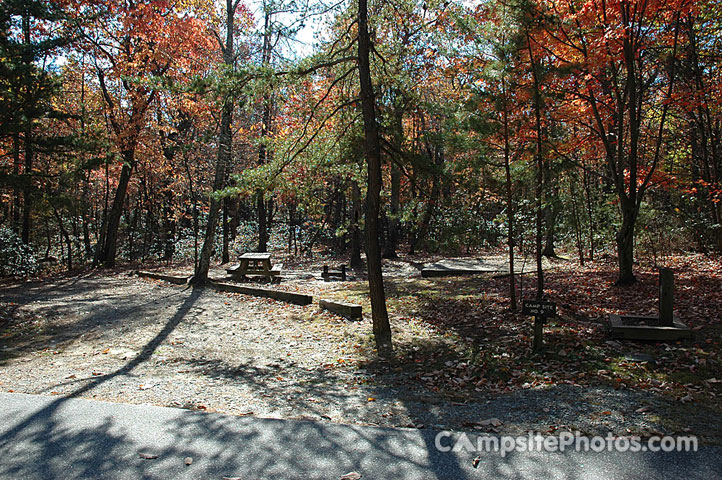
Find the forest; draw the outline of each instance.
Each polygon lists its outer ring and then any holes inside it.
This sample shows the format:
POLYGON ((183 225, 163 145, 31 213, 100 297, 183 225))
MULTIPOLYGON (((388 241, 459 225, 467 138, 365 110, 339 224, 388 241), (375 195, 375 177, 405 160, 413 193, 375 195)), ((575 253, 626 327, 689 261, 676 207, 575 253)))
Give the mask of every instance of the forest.
POLYGON ((505 250, 509 260, 511 307, 516 308, 514 256, 537 263, 536 297, 544 298, 542 257, 558 258, 559 252, 581 265, 602 258, 613 259, 616 285, 632 285, 639 262, 657 265, 682 252, 717 256, 722 250, 722 22, 722 5, 714 0, 577 1, 538 0, 339 2, 209 0, 2 0, 0 38, 0 116, 0 269, 4 275, 31 275, 54 263, 56 270, 166 262, 193 264, 193 283, 203 285, 213 264, 226 264, 245 251, 279 251, 295 256, 331 255, 367 269, 375 332, 381 344, 390 339, 381 260, 421 254, 472 255, 484 250, 505 250))
POLYGON ((482 469, 495 478, 716 478, 722 466, 722 52, 721 0, 0 0, 0 478, 477 478, 482 469), (580 455, 493 457, 438 447, 451 431, 491 436, 570 434, 645 439, 692 435, 708 453, 664 455, 580 455))

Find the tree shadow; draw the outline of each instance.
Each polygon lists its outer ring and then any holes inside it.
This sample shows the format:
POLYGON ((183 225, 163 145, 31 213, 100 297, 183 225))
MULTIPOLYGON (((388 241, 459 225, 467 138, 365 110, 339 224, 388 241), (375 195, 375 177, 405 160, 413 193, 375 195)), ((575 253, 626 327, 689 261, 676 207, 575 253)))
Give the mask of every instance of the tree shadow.
MULTIPOLYGON (((372 434, 365 430, 336 427, 331 424, 299 424, 263 419, 251 419, 241 427, 230 425, 222 418, 208 414, 181 415, 166 424, 179 438, 177 449, 168 447, 160 451, 168 455, 191 451, 194 455, 203 456, 203 447, 193 445, 194 439, 202 433, 221 443, 244 445, 255 442, 269 442, 273 447, 263 451, 227 451, 210 454, 208 470, 212 475, 242 475, 287 478, 329 478, 309 474, 317 464, 332 464, 343 471, 371 469, 369 462, 388 463, 388 478, 403 477, 403 465, 421 466, 429 471, 428 478, 468 478, 474 453, 451 455, 437 450, 435 442, 435 426, 447 424, 448 415, 467 415, 471 421, 500 415, 517 416, 528 424, 544 422, 543 404, 552 405, 571 419, 576 415, 590 415, 606 405, 593 405, 594 390, 585 398, 576 390, 554 389, 550 392, 505 393, 490 405, 464 400, 464 404, 447 414, 446 408, 454 398, 440 395, 439 390, 428 388, 418 376, 424 370, 412 368, 435 354, 439 359, 438 368, 443 368, 448 360, 454 364, 472 361, 444 342, 416 342, 399 346, 402 354, 394 364, 372 357, 363 367, 374 374, 376 382, 365 391, 381 400, 399 401, 415 424, 426 428, 417 431, 412 440, 401 438, 398 430, 379 429, 372 434), (416 442, 417 451, 412 458, 405 458, 403 442, 416 442), (373 449, 377 454, 371 460, 356 454, 357 449, 373 449), (529 411, 529 404, 538 406, 529 411), (404 376, 394 371, 400 368, 404 376), (304 472, 294 477, 293 472, 304 472)), ((161 343, 167 339, 185 317, 200 295, 200 290, 194 289, 160 331, 134 358, 112 373, 97 377, 65 398, 59 398, 19 423, 0 437, 0 450, 25 435, 52 451, 68 446, 75 446, 82 451, 92 450, 91 435, 81 435, 76 441, 69 432, 65 432, 51 418, 67 398, 77 397, 120 375, 128 374, 151 357, 161 343)), ((320 368, 313 371, 314 382, 293 385, 290 397, 288 385, 272 382, 277 372, 260 368, 248 360, 233 366, 222 360, 186 358, 179 360, 208 376, 223 380, 241 380, 258 394, 268 396, 270 405, 280 409, 290 407, 323 416, 319 403, 307 401, 310 396, 342 403, 343 393, 336 377, 320 368)), ((581 472, 573 466, 549 463, 549 457, 533 456, 517 464, 501 458, 483 463, 484 472, 494 471, 499 477, 515 478, 535 471, 538 478, 560 473, 565 476, 577 476, 581 472)), ((461 312, 466 318, 479 307, 457 298, 478 287, 477 282, 465 287, 455 282, 442 284, 443 292, 423 294, 427 305, 421 308, 421 315, 461 312), (449 303, 439 303, 439 297, 449 296, 449 303)), ((124 441, 108 426, 96 429, 97 436, 113 448, 124 441)), ((84 462, 94 464, 100 475, 112 476, 112 471, 103 460, 90 451, 84 462)), ((479 320, 461 326, 446 325, 447 331, 470 333, 479 328, 479 320)), ((412 294, 407 286, 392 282, 389 290, 391 298, 412 294)), ((287 381, 294 382, 294 367, 290 367, 287 381)), ((482 365, 487 372, 502 365, 482 365)), ((636 404, 631 396, 626 408, 631 408, 636 404)), ((49 477, 59 476, 59 472, 48 470, 49 477)), ((21 469, 12 472, 13 476, 23 476, 21 469)), ((485 347, 479 341, 476 356, 485 347)), ((513 338, 513 333, 507 332, 505 338, 513 338)), ((349 404, 347 412, 352 413, 353 406, 349 404)))
POLYGON ((181 291, 173 292, 159 297, 155 296, 145 302, 139 302, 138 298, 116 287, 123 281, 90 273, 74 277, 63 277, 49 281, 11 284, 0 290, 0 299, 4 321, 0 326, 0 331, 6 332, 0 356, 0 366, 6 364, 9 359, 19 357, 32 352, 57 348, 93 331, 117 328, 129 328, 149 317, 155 312, 169 307, 181 291), (40 302, 41 306, 29 311, 23 307, 40 302), (41 321, 48 318, 53 320, 49 322, 41 321))
MULTIPOLYGON (((78 437, 70 437, 62 433, 55 432, 56 426, 53 420, 53 413, 60 409, 68 399, 76 398, 119 376, 128 374, 151 357, 158 347, 173 331, 185 317, 201 294, 202 289, 193 289, 171 318, 166 323, 161 331, 134 357, 120 368, 111 373, 97 376, 93 380, 62 397, 59 397, 40 410, 36 411, 0 436, 0 449, 6 448, 11 443, 32 434, 32 440, 41 444, 47 444, 48 449, 57 448, 60 444, 68 448, 70 443, 74 449, 86 450, 85 444, 92 445, 92 433, 78 437)), ((107 433, 107 428, 96 432, 100 439, 102 444, 113 444, 121 441, 107 433)), ((103 470, 103 459, 95 459, 92 463, 94 467, 103 470)), ((97 455, 103 453, 91 450, 87 455, 97 455)))

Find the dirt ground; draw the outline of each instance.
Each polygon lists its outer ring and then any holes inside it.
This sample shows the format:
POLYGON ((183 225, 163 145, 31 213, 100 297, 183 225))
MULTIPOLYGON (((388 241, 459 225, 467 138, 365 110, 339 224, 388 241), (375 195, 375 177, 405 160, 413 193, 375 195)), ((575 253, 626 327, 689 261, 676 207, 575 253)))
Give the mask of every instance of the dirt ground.
MULTIPOLYGON (((420 279, 418 263, 400 261, 387 264, 387 285, 397 359, 385 362, 374 355, 363 274, 352 274, 348 282, 322 282, 319 265, 296 265, 279 287, 314 295, 314 305, 300 307, 273 300, 174 285, 140 278, 130 271, 90 272, 35 281, 5 280, 0 283, 0 387, 1 391, 94 398, 108 401, 168 406, 264 417, 306 419, 355 424, 490 431, 503 433, 550 432, 565 428, 591 434, 697 434, 703 443, 719 444, 722 437, 722 418, 717 404, 691 394, 684 399, 664 385, 674 385, 670 377, 645 388, 615 369, 604 370, 591 361, 591 345, 604 351, 592 353, 597 363, 628 350, 661 351, 659 346, 640 347, 608 342, 594 320, 576 324, 584 343, 578 360, 552 343, 550 358, 532 358, 526 350, 528 339, 524 319, 504 327, 513 329, 508 336, 496 335, 503 305, 496 305, 494 288, 503 289, 503 278, 420 279), (364 303, 365 320, 353 322, 318 309, 318 297, 345 299, 364 303), (471 318, 474 327, 439 323, 443 316, 471 318), (481 314, 459 308, 469 301, 491 306, 481 314), (436 294, 456 303, 435 302, 436 294), (589 364, 586 370, 575 363, 589 364)), ((185 273, 182 267, 165 267, 164 272, 185 273)), ((629 372, 648 367, 631 365, 629 372)), ((219 268, 212 275, 223 276, 219 268)))

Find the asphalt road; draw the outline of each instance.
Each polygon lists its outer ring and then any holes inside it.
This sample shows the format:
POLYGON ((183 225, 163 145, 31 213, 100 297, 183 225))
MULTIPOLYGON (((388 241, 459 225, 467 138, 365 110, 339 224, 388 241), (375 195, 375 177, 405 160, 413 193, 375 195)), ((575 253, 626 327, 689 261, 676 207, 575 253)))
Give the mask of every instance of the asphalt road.
MULTIPOLYGON (((660 453, 578 452, 567 449, 564 453, 515 452, 503 457, 498 453, 483 453, 476 469, 472 463, 478 452, 440 452, 435 445, 438 431, 380 428, 316 422, 239 417, 155 406, 118 404, 87 400, 8 393, 0 393, 0 479, 210 479, 237 478, 245 480, 262 479, 340 479, 342 475, 354 471, 360 473, 363 479, 493 479, 514 478, 545 479, 568 478, 652 479, 656 478, 713 479, 722 477, 722 447, 701 447, 697 453, 660 453), (190 466, 184 460, 192 458, 190 466)), ((459 435, 441 439, 442 447, 459 435)))

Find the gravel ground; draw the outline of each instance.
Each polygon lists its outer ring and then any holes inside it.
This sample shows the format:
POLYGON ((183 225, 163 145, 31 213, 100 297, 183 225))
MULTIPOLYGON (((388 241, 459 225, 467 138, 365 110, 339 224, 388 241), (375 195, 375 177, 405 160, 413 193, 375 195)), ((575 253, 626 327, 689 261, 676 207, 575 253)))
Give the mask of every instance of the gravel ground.
MULTIPOLYGON (((719 415, 696 406, 683 405, 651 392, 568 385, 547 386, 500 394, 476 391, 440 395, 427 389, 416 377, 391 364, 369 360, 371 323, 369 318, 354 323, 320 310, 314 305, 300 307, 265 299, 178 286, 132 276, 127 272, 105 272, 26 283, 7 281, 0 283, 0 391, 94 398, 117 402, 171 406, 273 418, 309 419, 367 425, 429 427, 514 433, 569 429, 591 434, 619 434, 696 433, 704 443, 720 444, 722 421, 719 415)), ((340 284, 323 284, 308 272, 292 277, 283 287, 317 295, 340 284)), ((434 332, 425 326, 394 321, 394 336, 434 336, 434 332)))

